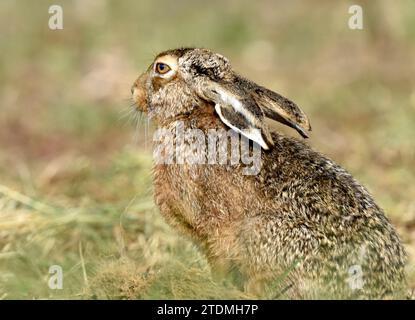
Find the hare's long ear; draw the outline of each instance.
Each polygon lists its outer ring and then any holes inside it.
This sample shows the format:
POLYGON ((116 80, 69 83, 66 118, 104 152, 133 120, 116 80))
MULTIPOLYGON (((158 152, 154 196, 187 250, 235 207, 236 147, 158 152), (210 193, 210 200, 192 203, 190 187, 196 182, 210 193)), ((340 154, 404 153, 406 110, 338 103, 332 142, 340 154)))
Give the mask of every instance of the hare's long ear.
POLYGON ((201 93, 204 98, 214 103, 216 112, 224 124, 259 144, 263 149, 267 150, 271 148, 274 143, 264 120, 264 113, 254 100, 243 92, 233 87, 217 84, 219 83, 208 81, 210 82, 205 83, 201 93))
POLYGON ((268 89, 252 84, 256 86, 252 93, 253 98, 262 109, 266 117, 280 122, 295 129, 304 138, 308 138, 307 131, 311 131, 311 126, 307 116, 305 114, 295 103, 284 97, 268 89))

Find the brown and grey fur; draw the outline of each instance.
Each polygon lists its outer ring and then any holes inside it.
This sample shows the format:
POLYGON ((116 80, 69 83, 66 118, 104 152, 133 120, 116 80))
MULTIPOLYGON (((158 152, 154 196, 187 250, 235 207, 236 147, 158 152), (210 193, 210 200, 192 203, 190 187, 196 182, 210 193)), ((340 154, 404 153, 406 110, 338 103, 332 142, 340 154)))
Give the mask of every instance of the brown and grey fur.
POLYGON ((177 121, 182 121, 187 128, 197 128, 207 133, 207 129, 228 128, 215 111, 215 104, 221 104, 216 90, 225 90, 242 102, 247 111, 246 124, 260 129, 268 150, 261 151, 262 167, 258 175, 242 175, 242 165, 160 164, 154 166, 155 200, 162 214, 170 225, 194 240, 205 254, 215 272, 223 274, 238 274, 249 292, 260 294, 265 292, 266 284, 276 283, 274 295, 292 298, 326 297, 333 298, 378 298, 400 296, 405 284, 404 267, 406 255, 396 231, 366 189, 342 168, 301 141, 275 132, 269 132, 264 121, 265 117, 279 121, 295 129, 305 138, 311 127, 306 116, 293 102, 238 75, 233 71, 227 59, 206 49, 185 48, 162 52, 155 60, 165 57, 178 60, 178 70, 171 79, 161 79, 155 74, 154 63, 134 82, 133 93, 139 110, 146 112, 159 126, 173 130, 177 121), (362 268, 363 289, 352 290, 348 282, 350 268, 357 264, 362 268))

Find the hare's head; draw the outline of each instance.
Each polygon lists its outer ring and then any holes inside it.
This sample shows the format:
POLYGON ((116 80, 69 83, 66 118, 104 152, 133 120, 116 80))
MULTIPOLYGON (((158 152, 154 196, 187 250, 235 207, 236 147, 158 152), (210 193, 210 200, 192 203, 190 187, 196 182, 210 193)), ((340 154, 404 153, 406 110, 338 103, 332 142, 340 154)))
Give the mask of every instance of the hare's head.
POLYGON ((191 117, 192 111, 198 108, 214 108, 218 116, 224 124, 259 144, 265 149, 272 147, 273 143, 269 130, 265 122, 265 117, 276 120, 297 130, 302 137, 307 137, 307 131, 311 129, 307 116, 303 112, 295 103, 272 91, 258 85, 240 76, 233 71, 227 58, 206 49, 192 48, 181 48, 160 53, 146 71, 135 82, 132 88, 133 98, 139 110, 147 112, 149 116, 161 124, 184 117, 191 117))

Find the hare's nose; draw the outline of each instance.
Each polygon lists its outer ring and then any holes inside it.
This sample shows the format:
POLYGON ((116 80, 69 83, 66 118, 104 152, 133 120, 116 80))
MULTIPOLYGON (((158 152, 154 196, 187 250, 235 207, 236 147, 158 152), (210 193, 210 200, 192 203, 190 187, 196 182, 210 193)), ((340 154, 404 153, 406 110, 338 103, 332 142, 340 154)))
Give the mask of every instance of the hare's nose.
POLYGON ((136 88, 136 87, 135 83, 131 88, 131 94, 134 95, 134 92, 136 88))

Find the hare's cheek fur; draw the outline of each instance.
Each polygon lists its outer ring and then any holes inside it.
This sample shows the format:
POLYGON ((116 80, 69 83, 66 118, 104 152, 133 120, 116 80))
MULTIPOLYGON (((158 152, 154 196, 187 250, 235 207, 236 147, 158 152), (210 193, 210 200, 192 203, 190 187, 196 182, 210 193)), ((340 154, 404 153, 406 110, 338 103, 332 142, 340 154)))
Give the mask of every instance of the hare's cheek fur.
POLYGON ((190 114, 192 110, 198 107, 201 103, 200 99, 194 96, 193 91, 177 79, 175 79, 156 90, 152 90, 152 92, 149 96, 149 104, 148 115, 157 122, 161 126, 167 125, 171 121, 175 120, 177 117, 190 114), (176 107, 180 105, 180 108, 176 107))

